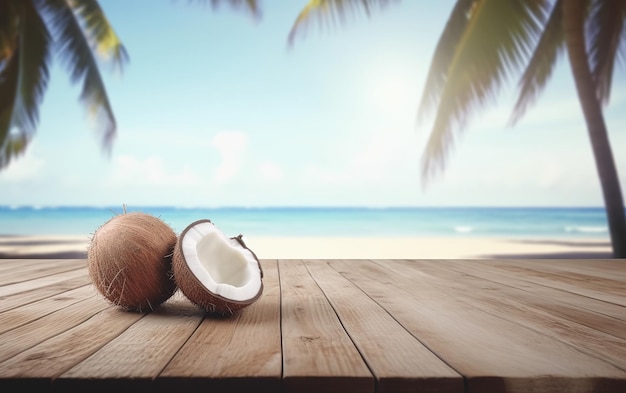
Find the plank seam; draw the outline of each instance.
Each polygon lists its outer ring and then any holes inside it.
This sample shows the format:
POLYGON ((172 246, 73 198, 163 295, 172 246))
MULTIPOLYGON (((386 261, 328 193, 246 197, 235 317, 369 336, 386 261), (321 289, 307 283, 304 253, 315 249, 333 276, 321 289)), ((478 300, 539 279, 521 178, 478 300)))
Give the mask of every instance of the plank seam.
MULTIPOLYGON (((85 355, 84 357, 71 366, 63 370, 56 375, 51 378, 51 387, 54 392, 54 384, 57 379, 64 374, 79 364, 93 355, 105 346, 118 337, 122 334, 132 326, 138 321, 142 319, 146 315, 142 315, 138 320, 128 326, 124 329, 117 335, 113 337, 108 341, 103 343, 99 346, 92 348, 93 350, 85 355)), ((99 314, 107 310, 114 308, 116 306, 111 306, 106 308, 91 316, 79 324, 63 332, 64 333, 81 325, 85 323, 99 314)))
MULTIPOLYGON (((586 298, 620 307, 625 307, 623 306, 612 302, 582 294, 566 290, 561 288, 557 288, 553 286, 544 284, 519 277, 518 278, 519 280, 553 290, 586 298)), ((513 289, 523 291, 531 294, 534 292, 517 286, 515 286, 498 281, 474 275, 465 271, 458 270, 451 267, 447 267, 444 267, 455 272, 469 275, 469 276, 494 283, 500 285, 506 286, 513 289)), ((574 304, 552 299, 559 304, 566 305, 573 305, 594 313, 600 314, 606 317, 615 319, 617 318, 592 308, 585 307, 584 305, 574 304)), ((492 271, 492 273, 499 276, 503 276, 503 273, 496 271, 492 271)), ((626 321, 626 319, 616 319, 621 321, 626 321)), ((409 262, 411 260, 405 260, 409 262)))
MULTIPOLYGON (((454 371, 464 379, 464 385, 467 380, 466 376, 461 373, 460 371, 455 368, 436 352, 424 342, 410 330, 405 327, 400 321, 381 304, 376 299, 372 297, 357 284, 344 275, 342 273, 335 269, 336 271, 349 281, 369 298, 374 302, 381 308, 408 333, 413 337, 423 346, 447 366, 454 371)), ((376 260, 372 260, 368 260, 368 261, 379 266, 385 270, 389 270, 388 268, 381 264, 376 260)))
MULTIPOLYGON (((77 300, 66 305, 65 306, 40 315, 36 318, 31 320, 26 321, 23 323, 10 329, 5 331, 1 331, 0 334, 3 334, 11 331, 33 322, 35 322, 55 312, 63 310, 74 305, 78 303, 87 300, 85 299, 75 299, 77 300)), ((47 298, 40 299, 27 303, 23 304, 7 310, 0 312, 0 314, 14 310, 21 307, 44 301, 56 296, 61 295, 64 293, 79 289, 83 287, 89 286, 91 284, 87 284, 82 286, 64 291, 53 295, 47 298)))
MULTIPOLYGON (((544 330, 519 323, 516 319, 507 317, 507 314, 494 312, 487 307, 481 306, 473 303, 469 303, 463 298, 459 298, 459 301, 467 305, 478 309, 485 313, 495 317, 515 324, 524 329, 527 329, 550 339, 558 341, 582 354, 593 357, 599 360, 612 365, 617 368, 626 371, 625 367, 615 363, 609 359, 599 357, 600 354, 593 350, 584 350, 569 342, 560 338, 559 335, 552 335, 546 334, 544 330)), ((562 318, 568 320, 573 323, 595 330, 601 333, 615 337, 610 334, 569 319, 557 316, 557 318, 562 318)), ((484 279, 465 272, 461 272, 443 265, 443 269, 452 270, 458 273, 467 274, 480 280, 484 279)), ((550 311, 537 308, 540 311, 551 315, 550 311)), ((493 283, 505 286, 509 285, 496 282, 493 283)), ((620 336, 615 338, 623 340, 620 336)), ((517 289, 517 288, 509 286, 510 288, 517 289)), ((411 262, 408 259, 407 262, 411 262)))
MULTIPOLYGON (((608 300, 602 299, 581 293, 574 292, 570 290, 556 287, 555 286, 538 282, 532 281, 529 279, 520 276, 520 280, 545 287, 557 290, 583 297, 596 300, 596 301, 600 301, 622 307, 626 307, 622 304, 619 304, 608 300)), ((552 276, 557 280, 561 275, 556 274, 547 272, 543 272, 535 269, 529 268, 525 269, 538 273, 544 273, 552 276)), ((608 292, 610 295, 616 295, 612 292, 608 292)), ((498 274, 505 274, 503 273, 495 273, 498 274)), ((503 268, 499 270, 504 270, 503 268)), ((495 267, 498 269, 498 266, 495 267)))
POLYGON ((276 266, 278 287, 279 293, 279 300, 278 298, 279 306, 278 312, 279 314, 279 320, 280 348, 281 360, 280 383, 280 391, 282 392, 284 388, 283 383, 285 377, 284 374, 284 354, 283 331, 283 306, 282 297, 283 299, 282 290, 282 280, 280 272, 280 266, 279 259, 275 259, 276 266))
MULTIPOLYGON (((25 279, 23 279, 16 277, 14 281, 3 282, 1 286, 6 286, 10 285, 23 283, 56 274, 65 273, 72 272, 70 271, 80 270, 85 268, 85 266, 81 266, 79 267, 74 267, 51 272, 49 271, 43 271, 40 276, 33 277, 25 279)), ((47 270, 56 270, 51 268, 50 268, 47 270)))
POLYGON ((283 342, 283 281, 280 275, 280 264, 278 259, 276 259, 276 274, 278 277, 278 292, 281 296, 278 296, 278 319, 280 322, 278 329, 280 333, 280 390, 283 391, 283 382, 285 378, 285 348, 283 342))
MULTIPOLYGON (((178 354, 187 343, 194 335, 207 317, 204 313, 203 316, 198 322, 196 326, 191 333, 173 354, 170 358, 164 365, 155 375, 152 379, 154 381, 160 378, 164 370, 169 366, 172 361, 178 354)), ((135 322, 136 324, 140 319, 135 322)))
MULTIPOLYGON (((311 277, 333 311, 343 330, 346 334, 359 354, 359 355, 368 369, 374 380, 374 393, 378 393, 379 389, 379 381, 377 377, 372 368, 356 343, 349 332, 346 328, 337 311, 334 305, 320 285, 311 272, 307 263, 304 260, 303 263, 310 277, 311 277)), ((328 261, 324 261, 327 267, 332 268, 328 263, 328 261)))
MULTIPOLYGON (((24 303, 16 304, 15 305, 0 311, 0 314, 25 306, 47 299, 53 297, 58 296, 67 292, 79 289, 83 287, 92 285, 88 283, 89 284, 83 284, 72 288, 68 288, 61 291, 62 292, 57 292, 53 293, 46 297, 35 299, 24 303)), ((21 294, 28 292, 34 292, 39 289, 32 289, 34 290, 18 293, 21 294)), ((55 285, 54 283, 49 286, 55 285)), ((8 296, 14 296, 13 294, 8 296)), ((0 299, 4 299, 1 296, 0 299)), ((46 287, 41 287, 44 288, 46 287)))

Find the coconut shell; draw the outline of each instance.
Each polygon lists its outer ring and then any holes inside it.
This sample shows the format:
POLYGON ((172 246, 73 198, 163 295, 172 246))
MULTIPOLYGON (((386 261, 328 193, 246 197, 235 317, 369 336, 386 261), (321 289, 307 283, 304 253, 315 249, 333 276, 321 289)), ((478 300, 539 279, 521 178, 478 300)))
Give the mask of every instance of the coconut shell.
MULTIPOLYGON (((212 222, 207 219, 203 219, 190 224, 181 234, 178 239, 174 248, 172 263, 174 276, 177 286, 186 297, 193 303, 210 313, 225 316, 233 315, 256 301, 262 295, 263 289, 262 282, 257 294, 253 297, 245 301, 237 301, 225 298, 217 294, 211 292, 193 273, 187 264, 182 248, 182 241, 187 231, 197 224, 204 222, 212 222)), ((263 274, 259 260, 255 254, 244 243, 241 235, 230 239, 236 239, 243 247, 249 251, 257 262, 259 266, 261 278, 263 274)))
POLYGON ((133 212, 116 215, 96 230, 91 240, 88 250, 88 267, 89 275, 96 289, 110 302, 124 309, 142 312, 152 310, 172 296, 176 290, 176 285, 172 277, 171 264, 172 253, 177 237, 173 229, 159 218, 146 213, 133 212))

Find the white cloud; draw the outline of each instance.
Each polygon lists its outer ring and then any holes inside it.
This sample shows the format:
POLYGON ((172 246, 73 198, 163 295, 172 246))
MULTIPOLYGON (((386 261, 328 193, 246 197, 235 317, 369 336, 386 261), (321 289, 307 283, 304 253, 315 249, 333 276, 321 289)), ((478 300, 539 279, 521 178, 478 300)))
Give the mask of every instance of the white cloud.
POLYGON ((374 193, 385 193, 380 187, 386 188, 391 184, 405 184, 407 178, 415 179, 416 185, 418 181, 417 174, 420 147, 417 141, 418 136, 413 131, 405 132, 398 131, 394 133, 387 130, 382 130, 341 148, 338 155, 306 165, 302 170, 303 178, 306 184, 337 186, 345 189, 351 186, 366 187, 374 193))
POLYGON ((221 131, 212 138, 212 146, 218 150, 221 159, 220 163, 216 169, 214 178, 217 183, 226 183, 236 176, 240 171, 244 163, 247 149, 248 141, 246 134, 240 131, 221 131))
POLYGON ((28 150, 24 156, 18 158, 11 162, 7 168, 0 172, 0 181, 17 182, 35 178, 39 175, 44 167, 44 160, 36 156, 31 151, 33 150, 28 150))
POLYGON ((274 183, 279 182, 283 179, 284 175, 283 168, 276 163, 269 161, 263 161, 258 166, 258 171, 259 179, 264 182, 270 183, 274 183))
POLYGON ((110 184, 116 186, 153 186, 194 185, 200 183, 200 178, 187 164, 178 169, 173 169, 167 166, 161 157, 157 157, 153 156, 142 159, 129 155, 122 155, 114 158, 113 167, 110 179, 110 184))

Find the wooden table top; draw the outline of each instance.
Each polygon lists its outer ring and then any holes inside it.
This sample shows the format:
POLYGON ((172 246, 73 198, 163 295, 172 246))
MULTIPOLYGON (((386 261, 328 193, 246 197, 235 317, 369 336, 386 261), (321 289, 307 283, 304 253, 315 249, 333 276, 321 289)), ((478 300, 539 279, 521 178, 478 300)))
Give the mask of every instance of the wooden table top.
POLYGON ((179 293, 154 312, 143 314, 122 311, 106 302, 89 282, 85 260, 6 260, 0 260, 0 393, 29 389, 37 391, 141 391, 194 392, 198 391, 333 392, 626 392, 626 260, 263 260, 265 290, 260 300, 231 318, 208 317, 179 293))

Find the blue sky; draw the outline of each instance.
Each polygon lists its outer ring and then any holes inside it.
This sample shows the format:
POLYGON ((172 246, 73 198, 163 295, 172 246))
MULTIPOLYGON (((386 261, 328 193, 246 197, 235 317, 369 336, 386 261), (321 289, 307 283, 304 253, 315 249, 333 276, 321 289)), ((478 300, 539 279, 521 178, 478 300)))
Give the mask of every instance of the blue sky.
MULTIPOLYGON (((405 1, 367 17, 352 18, 344 25, 322 30, 312 29, 289 49, 286 39, 293 22, 306 1, 264 1, 260 21, 226 7, 217 10, 184 1, 157 0, 101 1, 101 5, 129 52, 130 62, 121 74, 101 68, 118 123, 118 133, 110 156, 103 154, 98 136, 79 102, 80 85, 71 85, 65 69, 55 60, 42 108, 39 129, 27 153, 0 174, 0 204, 52 206, 66 205, 281 206, 602 206, 602 199, 589 142, 566 59, 562 59, 549 85, 536 104, 514 128, 506 126, 515 89, 514 80, 494 104, 476 116, 452 150, 446 171, 423 189, 420 176, 420 158, 429 130, 429 124, 416 125, 417 105, 433 50, 454 1, 405 1)), ((624 67, 617 67, 611 103, 605 114, 622 184, 626 184, 626 99, 624 67)))

